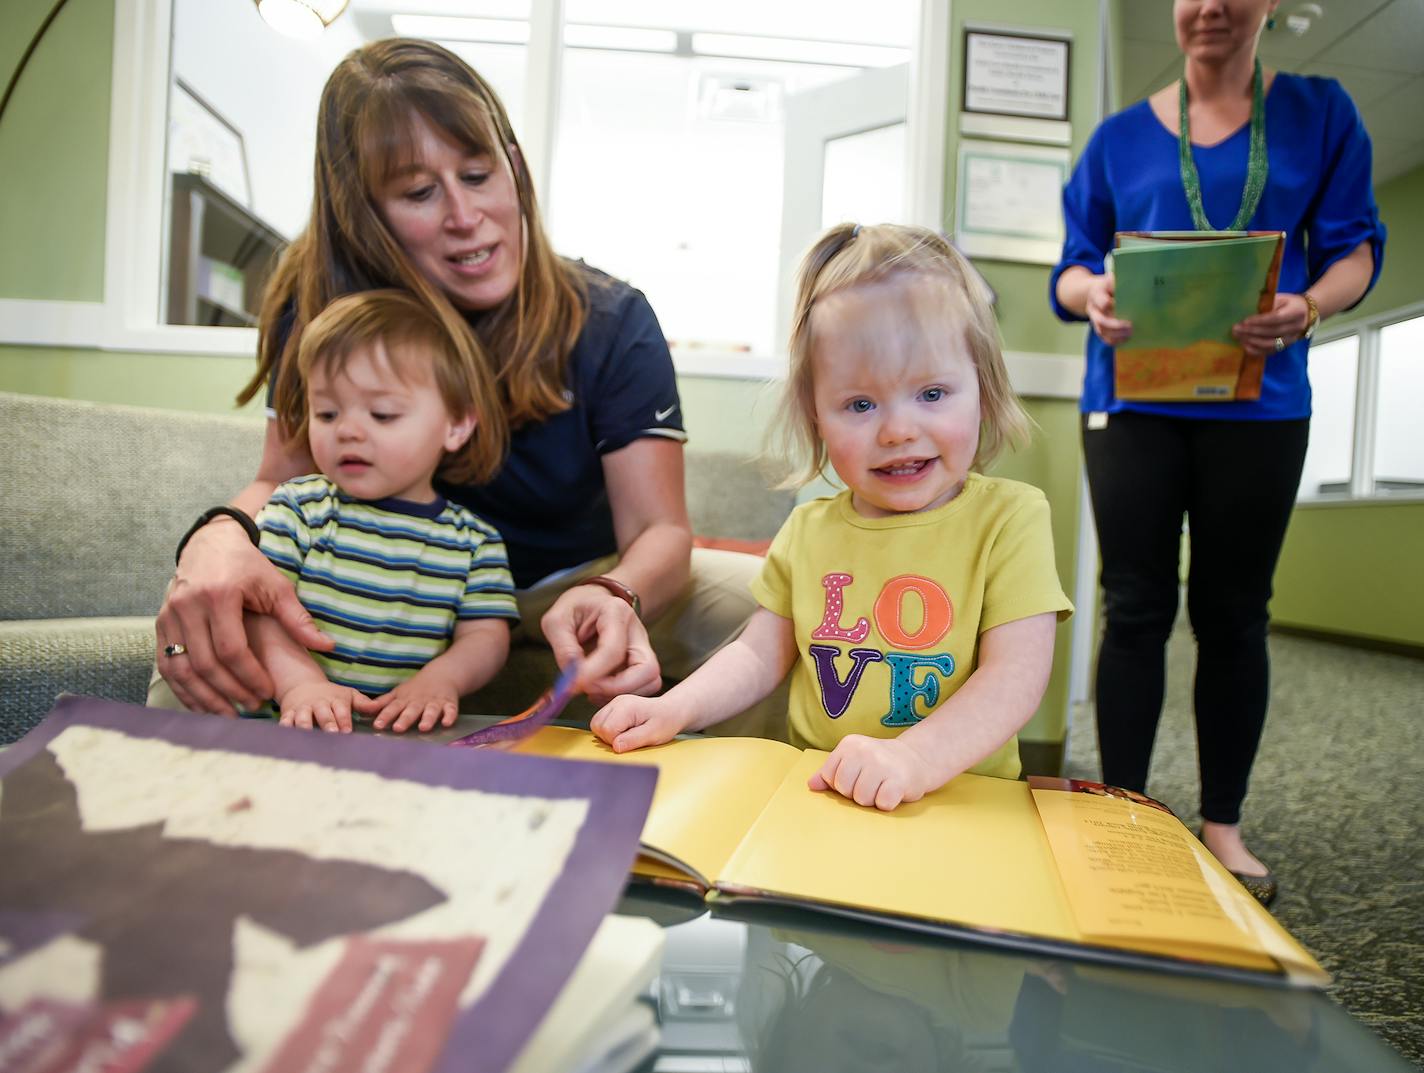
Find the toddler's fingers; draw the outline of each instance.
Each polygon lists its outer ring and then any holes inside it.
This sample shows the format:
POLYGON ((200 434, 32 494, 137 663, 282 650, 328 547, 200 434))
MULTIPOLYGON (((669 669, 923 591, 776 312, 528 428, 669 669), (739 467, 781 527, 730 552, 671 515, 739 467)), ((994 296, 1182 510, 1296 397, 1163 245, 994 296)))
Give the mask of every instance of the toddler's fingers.
POLYGON ((841 756, 837 753, 833 752, 819 769, 808 779, 808 788, 815 791, 835 790, 834 781, 836 773, 841 761, 841 756))
POLYGON ((369 716, 377 714, 386 704, 385 696, 369 697, 357 691, 352 691, 351 702, 353 711, 360 714, 369 716))
POLYGON ((886 780, 880 784, 873 800, 874 806, 879 810, 887 812, 893 811, 900 804, 907 799, 899 787, 891 780, 886 780))
POLYGON ((855 790, 857 782, 860 778, 862 765, 860 761, 847 757, 843 757, 835 772, 834 777, 830 780, 832 786, 840 795, 855 801, 855 790))
POLYGON ((442 725, 447 728, 455 725, 459 715, 458 704, 454 701, 446 701, 443 707, 442 725))
POLYGON ((386 694, 374 699, 377 705, 374 713, 372 726, 376 730, 385 730, 398 714, 400 705, 400 698, 393 694, 386 694))
POLYGON ((638 723, 635 715, 636 707, 635 702, 614 700, 601 707, 590 722, 591 729, 604 743, 612 744, 620 735, 638 723))
POLYGON ((314 704, 313 715, 318 725, 323 731, 335 733, 339 731, 339 725, 329 701, 323 700, 314 704))
POLYGON ((298 728, 308 730, 313 729, 313 711, 311 706, 307 704, 303 704, 295 709, 293 713, 293 719, 291 725, 298 728))
POLYGON ((352 729, 352 723, 351 700, 346 696, 333 702, 332 708, 337 730, 342 733, 350 733, 352 729))
POLYGON ((885 781, 881 775, 867 768, 862 768, 849 795, 854 802, 863 807, 874 807, 879 792, 885 781))
POLYGON ((393 730, 398 733, 403 733, 419 720, 423 710, 422 706, 415 702, 406 702, 402 706, 392 726, 393 730))
POLYGON ((443 708, 440 702, 435 700, 429 700, 423 707, 419 720, 418 728, 421 733, 429 732, 439 722, 443 715, 443 708))
POLYGON ((615 752, 622 753, 645 747, 662 744, 671 739, 672 735, 667 733, 663 725, 652 720, 638 724, 617 735, 610 744, 615 752))

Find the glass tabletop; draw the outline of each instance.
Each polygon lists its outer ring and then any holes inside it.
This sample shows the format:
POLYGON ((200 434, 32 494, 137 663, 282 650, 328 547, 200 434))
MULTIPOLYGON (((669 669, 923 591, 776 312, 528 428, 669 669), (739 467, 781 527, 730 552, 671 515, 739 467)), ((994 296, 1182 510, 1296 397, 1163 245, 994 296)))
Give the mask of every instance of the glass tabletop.
POLYGON ((790 909, 708 907, 696 897, 637 884, 628 888, 616 912, 650 917, 665 928, 666 945, 661 970, 648 995, 660 1020, 661 1047, 642 1073, 712 1073, 959 1070, 1043 1073, 1198 1073, 1202 1071, 1409 1071, 1410 1065, 1323 993, 1034 956, 790 909))
MULTIPOLYGON (((695 895, 634 881, 614 912, 648 917, 664 927, 666 943, 660 971, 647 996, 657 1012, 661 1036, 659 1051, 638 1073, 828 1073, 955 1071, 970 1073, 1281 1073, 1411 1073, 1413 1066, 1322 992, 1033 955, 805 910, 766 906, 710 906, 695 895)), ((495 720, 463 714, 458 726, 428 736, 445 742, 495 720)))

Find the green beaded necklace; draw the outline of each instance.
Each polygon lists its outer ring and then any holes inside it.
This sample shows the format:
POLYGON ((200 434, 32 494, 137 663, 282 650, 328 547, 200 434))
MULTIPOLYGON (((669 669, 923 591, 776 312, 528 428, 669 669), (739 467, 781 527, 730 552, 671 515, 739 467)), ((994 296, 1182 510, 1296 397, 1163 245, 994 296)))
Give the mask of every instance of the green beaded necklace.
MULTIPOLYGON (((1247 174, 1239 210, 1228 230, 1243 230, 1255 211, 1265 186, 1268 170, 1264 126, 1264 93, 1261 61, 1255 60, 1247 174)), ((1179 89, 1179 153, 1181 178, 1196 229, 1203 231, 1214 230, 1204 211, 1198 172, 1191 151, 1189 128, 1187 80, 1184 72, 1179 89)))

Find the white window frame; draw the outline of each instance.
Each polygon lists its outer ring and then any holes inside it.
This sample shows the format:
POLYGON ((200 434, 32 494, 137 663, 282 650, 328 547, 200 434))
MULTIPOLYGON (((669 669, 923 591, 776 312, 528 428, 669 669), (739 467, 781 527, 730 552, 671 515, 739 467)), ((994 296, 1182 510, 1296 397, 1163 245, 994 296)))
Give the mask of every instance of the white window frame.
MULTIPOLYGON (((0 300, 0 343, 113 351, 251 357, 256 351, 256 329, 165 324, 161 318, 166 118, 171 65, 172 0, 115 0, 107 199, 104 292, 102 302, 0 300)), ((921 0, 920 30, 911 63, 909 193, 913 220, 926 226, 940 227, 944 194, 944 162, 948 119, 951 0, 921 0)), ((539 189, 547 189, 557 126, 564 0, 532 0, 526 82, 528 110, 520 137, 539 189)), ((781 361, 749 363, 730 374, 760 378, 780 371, 781 361)), ((684 371, 706 376, 711 370, 702 366, 684 371)), ((728 362, 717 362, 718 373, 726 373, 728 362)))
MULTIPOLYGON (((254 358, 257 344, 256 329, 165 324, 161 318, 167 100, 170 88, 172 0, 115 0, 103 301, 0 300, 0 344, 128 352, 254 358)), ((911 63, 907 119, 910 131, 907 202, 913 222, 938 229, 944 216, 946 146, 949 119, 952 0, 921 0, 919 31, 911 63)), ((564 0, 532 0, 526 90, 527 111, 520 139, 539 189, 547 189, 557 128, 564 0)), ((1010 352, 1005 355, 1014 387, 1023 395, 1076 399, 1083 375, 1081 356, 1010 352)), ((763 380, 784 374, 785 356, 696 353, 674 355, 678 372, 684 375, 763 380)))
POLYGON ((1424 301, 1320 330, 1313 343, 1318 345, 1354 336, 1359 338, 1349 484, 1346 492, 1297 498, 1296 508, 1312 508, 1371 503, 1397 503, 1424 502, 1424 493, 1381 492, 1376 489, 1374 475, 1378 417, 1380 373, 1380 335, 1382 330, 1394 324, 1424 316, 1424 301))

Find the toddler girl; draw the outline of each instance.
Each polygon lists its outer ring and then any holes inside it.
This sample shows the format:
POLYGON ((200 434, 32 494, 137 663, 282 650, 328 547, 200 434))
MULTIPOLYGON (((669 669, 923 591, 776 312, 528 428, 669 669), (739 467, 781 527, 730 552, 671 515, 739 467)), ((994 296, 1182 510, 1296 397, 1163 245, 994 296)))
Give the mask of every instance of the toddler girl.
POLYGON ((1072 612, 1056 576, 1047 500, 1037 488, 979 472, 1006 443, 1025 440, 1029 422, 1009 384, 992 312, 968 263, 944 239, 924 229, 890 225, 832 228, 812 248, 800 267, 784 407, 789 441, 806 461, 794 483, 807 484, 829 462, 847 490, 797 507, 777 536, 752 591, 761 606, 739 637, 662 698, 620 696, 596 714, 592 730, 619 752, 664 742, 728 718, 759 701, 791 671, 789 726, 791 744, 831 751, 809 784, 886 811, 917 799, 967 770, 1014 779, 1020 773, 1016 733, 1037 709, 1050 673, 1056 621, 1072 612))

